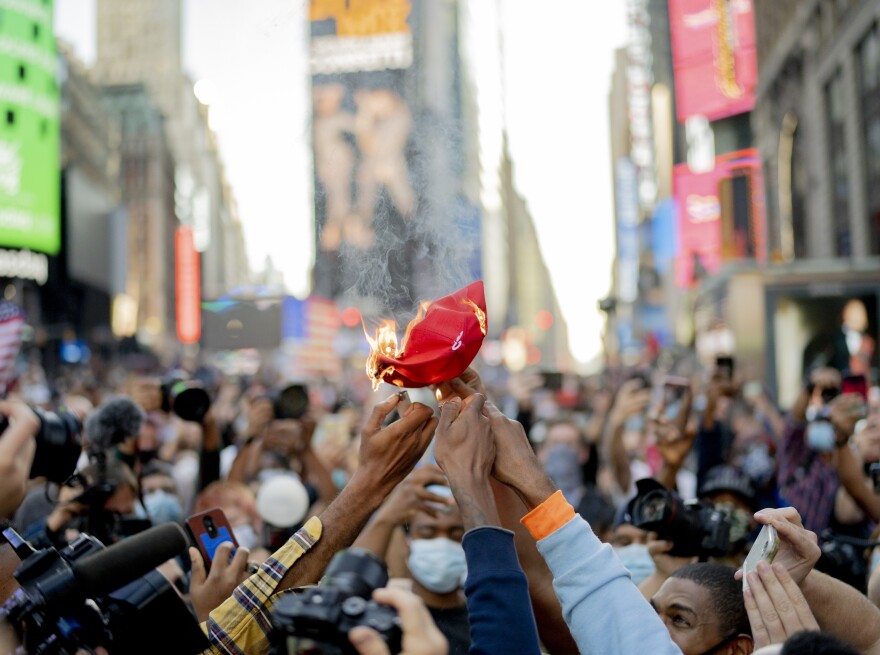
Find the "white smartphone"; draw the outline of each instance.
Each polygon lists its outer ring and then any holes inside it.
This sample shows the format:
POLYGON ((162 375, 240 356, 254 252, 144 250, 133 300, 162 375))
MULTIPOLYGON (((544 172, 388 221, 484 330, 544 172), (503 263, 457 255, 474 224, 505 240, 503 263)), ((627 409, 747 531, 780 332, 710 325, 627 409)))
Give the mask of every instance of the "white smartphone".
POLYGON ((743 564, 743 590, 749 589, 747 577, 750 572, 755 571, 759 563, 763 561, 769 564, 772 563, 778 551, 779 545, 779 541, 777 531, 771 526, 765 524, 760 532, 754 544, 750 550, 743 564))

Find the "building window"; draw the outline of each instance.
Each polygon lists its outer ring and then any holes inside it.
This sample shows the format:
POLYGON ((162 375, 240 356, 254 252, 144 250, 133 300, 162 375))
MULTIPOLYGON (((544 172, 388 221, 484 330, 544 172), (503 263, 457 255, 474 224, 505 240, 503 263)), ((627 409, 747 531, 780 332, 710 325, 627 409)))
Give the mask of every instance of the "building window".
POLYGON ((876 23, 860 45, 858 54, 860 91, 865 150, 864 155, 866 179, 868 222, 868 252, 872 255, 880 255, 880 28, 876 23))
POLYGON ((825 97, 828 122, 828 145, 829 149, 832 187, 832 224, 836 255, 842 257, 849 257, 852 251, 849 218, 849 181, 847 173, 847 157, 845 137, 845 102, 842 70, 838 69, 825 88, 825 97))

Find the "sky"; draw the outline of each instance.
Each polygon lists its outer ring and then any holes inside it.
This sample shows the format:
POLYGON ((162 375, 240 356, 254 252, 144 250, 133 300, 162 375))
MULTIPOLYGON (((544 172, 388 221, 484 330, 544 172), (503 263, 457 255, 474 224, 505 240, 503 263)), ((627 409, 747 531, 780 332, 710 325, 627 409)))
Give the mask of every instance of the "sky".
MULTIPOLYGON (((483 9, 492 4, 502 29, 502 74, 494 79, 492 66, 476 81, 504 99, 500 117, 508 135, 517 187, 529 206, 569 332, 573 356, 584 363, 595 358, 601 350, 602 319, 596 303, 609 292, 614 245, 613 207, 607 101, 614 49, 626 44, 625 2, 596 4, 575 0, 544 0, 540 4, 511 0, 467 0, 483 9)), ((310 97, 307 64, 307 3, 300 1, 183 0, 183 66, 193 79, 203 81, 198 90, 209 103, 210 124, 216 133, 228 180, 237 199, 252 269, 261 270, 268 255, 282 272, 289 290, 302 296, 308 289, 308 274, 312 263, 313 219, 308 123, 310 97)), ((77 56, 89 65, 95 58, 95 0, 56 0, 56 34, 71 44, 77 56)))

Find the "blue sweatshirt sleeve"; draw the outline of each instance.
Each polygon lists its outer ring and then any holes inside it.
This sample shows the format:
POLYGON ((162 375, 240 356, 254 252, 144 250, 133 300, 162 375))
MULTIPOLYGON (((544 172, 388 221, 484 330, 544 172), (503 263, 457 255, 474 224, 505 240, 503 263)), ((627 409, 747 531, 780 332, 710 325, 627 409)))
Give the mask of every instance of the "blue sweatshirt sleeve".
POLYGON ((675 645, 662 621, 631 580, 629 575, 609 545, 600 542, 586 521, 576 515, 568 523, 537 543, 539 550, 553 573, 555 590, 562 606, 564 618, 578 646, 581 655, 630 655, 634 653, 650 653, 654 655, 681 655, 680 649, 675 645))
POLYGON ((517 559, 513 532, 493 527, 479 527, 465 533, 462 544, 465 551, 468 572, 465 586, 472 644, 470 653, 477 655, 509 655, 513 653, 525 655, 540 653, 538 636, 529 596, 527 579, 517 559))

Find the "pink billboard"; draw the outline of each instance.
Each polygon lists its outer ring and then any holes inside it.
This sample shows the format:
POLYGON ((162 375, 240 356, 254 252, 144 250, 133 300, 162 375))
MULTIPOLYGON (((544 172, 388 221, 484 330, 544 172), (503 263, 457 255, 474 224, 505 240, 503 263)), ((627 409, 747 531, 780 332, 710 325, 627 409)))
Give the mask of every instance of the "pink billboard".
POLYGON ((676 285, 681 288, 692 287, 700 273, 694 270, 698 264, 707 274, 717 273, 725 261, 748 260, 767 261, 763 182, 760 159, 755 148, 717 156, 714 169, 706 173, 692 173, 685 163, 674 167, 673 177, 674 195, 678 211, 678 240, 675 265, 676 285))
POLYGON ((702 115, 711 121, 750 111, 754 106, 758 75, 757 70, 753 0, 670 0, 669 4, 675 87, 678 119, 681 123, 691 116, 702 115))

